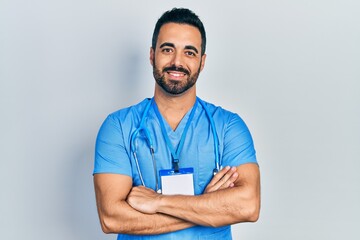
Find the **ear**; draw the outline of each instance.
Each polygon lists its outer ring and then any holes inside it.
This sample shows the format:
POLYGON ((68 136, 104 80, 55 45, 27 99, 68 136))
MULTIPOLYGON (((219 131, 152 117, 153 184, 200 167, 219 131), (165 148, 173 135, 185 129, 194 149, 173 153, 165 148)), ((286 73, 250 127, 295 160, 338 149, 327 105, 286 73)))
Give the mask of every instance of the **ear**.
POLYGON ((155 53, 153 48, 151 46, 150 48, 150 63, 153 67, 154 65, 154 61, 155 53))
POLYGON ((207 54, 203 54, 203 56, 201 56, 201 62, 200 71, 202 71, 205 65, 206 55, 207 54))

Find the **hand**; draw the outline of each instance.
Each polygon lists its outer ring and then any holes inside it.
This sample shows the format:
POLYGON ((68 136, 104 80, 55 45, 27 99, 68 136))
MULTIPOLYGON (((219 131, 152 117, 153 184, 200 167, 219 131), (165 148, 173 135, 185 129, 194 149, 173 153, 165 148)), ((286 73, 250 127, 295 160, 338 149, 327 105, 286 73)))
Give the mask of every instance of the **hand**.
POLYGON ((160 200, 161 195, 150 189, 143 186, 139 186, 137 187, 133 187, 128 196, 126 202, 132 207, 136 210, 147 214, 152 214, 156 213, 157 206, 158 202, 158 200, 160 200))
POLYGON ((204 192, 204 193, 208 193, 216 191, 222 189, 230 188, 234 186, 234 182, 238 179, 238 174, 236 170, 236 167, 231 167, 227 166, 221 170, 215 175, 207 186, 204 192))

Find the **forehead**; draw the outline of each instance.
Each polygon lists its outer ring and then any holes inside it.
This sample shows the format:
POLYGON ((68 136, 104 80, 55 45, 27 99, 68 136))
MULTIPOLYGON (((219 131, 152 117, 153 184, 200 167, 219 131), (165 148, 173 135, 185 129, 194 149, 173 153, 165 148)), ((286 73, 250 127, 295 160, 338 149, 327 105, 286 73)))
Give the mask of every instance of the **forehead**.
POLYGON ((202 47, 201 46, 201 36, 200 31, 195 27, 187 24, 169 23, 168 23, 163 25, 160 29, 157 42, 157 47, 161 45, 161 44, 165 42, 174 43, 176 47, 176 45, 192 45, 198 48, 202 47))

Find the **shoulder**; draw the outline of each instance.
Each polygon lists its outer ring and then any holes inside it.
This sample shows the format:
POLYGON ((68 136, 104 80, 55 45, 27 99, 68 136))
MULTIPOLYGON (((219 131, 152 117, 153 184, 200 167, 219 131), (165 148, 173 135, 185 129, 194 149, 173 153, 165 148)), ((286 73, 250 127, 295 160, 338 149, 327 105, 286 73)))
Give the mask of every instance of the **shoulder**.
POLYGON ((199 101, 203 107, 207 108, 207 110, 209 113, 214 119, 216 121, 230 122, 234 120, 242 120, 238 114, 231 111, 223 108, 214 104, 203 100, 199 98, 198 99, 199 101))
POLYGON ((203 101, 204 106, 208 109, 209 114, 212 116, 216 129, 219 139, 219 143, 221 147, 219 151, 222 151, 222 162, 226 165, 233 166, 237 166, 241 164, 248 163, 256 163, 256 154, 251 134, 247 126, 243 120, 238 114, 225 109, 219 106, 209 103, 203 101))
POLYGON ((113 112, 108 115, 107 119, 111 119, 113 121, 121 123, 126 122, 126 120, 132 120, 141 118, 143 112, 147 105, 151 100, 150 98, 147 98, 142 101, 134 105, 124 108, 118 110, 113 112))
POLYGON ((216 129, 221 136, 221 131, 223 134, 236 133, 240 133, 249 132, 249 130, 245 122, 238 114, 208 102, 199 99, 205 107, 213 119, 216 129))
POLYGON ((118 110, 109 114, 105 119, 102 124, 100 128, 100 132, 108 132, 105 130, 113 131, 117 131, 121 132, 126 131, 126 128, 130 130, 133 125, 137 125, 140 120, 142 116, 142 114, 147 104, 152 99, 144 99, 144 100, 137 104, 121 109, 118 110))

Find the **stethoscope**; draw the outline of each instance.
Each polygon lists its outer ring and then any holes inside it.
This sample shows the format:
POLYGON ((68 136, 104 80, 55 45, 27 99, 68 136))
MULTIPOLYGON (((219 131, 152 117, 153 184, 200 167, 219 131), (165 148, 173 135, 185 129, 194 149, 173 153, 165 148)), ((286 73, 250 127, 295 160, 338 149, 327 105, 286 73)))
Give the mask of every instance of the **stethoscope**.
MULTIPOLYGON (((139 162, 136 152, 137 152, 137 145, 136 138, 140 132, 143 132, 146 140, 149 146, 150 151, 152 159, 154 169, 154 173, 156 181, 156 191, 160 192, 159 187, 156 169, 156 163, 154 155, 154 149, 152 139, 149 130, 145 126, 145 120, 152 105, 156 104, 153 97, 147 104, 144 111, 138 128, 133 132, 131 136, 130 143, 131 151, 133 155, 141 183, 144 186, 146 186, 143 177, 142 173, 140 169, 139 162)), ((221 163, 220 165, 219 148, 219 143, 214 121, 205 104, 201 99, 197 98, 194 107, 198 101, 203 108, 209 120, 213 135, 214 142, 215 156, 215 167, 213 171, 214 176, 220 169, 221 163)))

